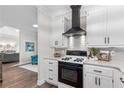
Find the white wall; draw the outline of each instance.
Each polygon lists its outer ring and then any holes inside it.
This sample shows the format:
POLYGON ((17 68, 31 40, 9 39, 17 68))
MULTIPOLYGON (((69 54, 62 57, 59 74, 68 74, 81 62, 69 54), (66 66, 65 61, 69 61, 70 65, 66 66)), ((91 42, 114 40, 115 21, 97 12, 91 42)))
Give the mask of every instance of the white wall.
POLYGON ((38 31, 38 57, 39 55, 38 60, 38 82, 41 83, 45 80, 45 65, 44 58, 47 57, 48 59, 50 52, 50 43, 49 45, 50 37, 50 32, 51 26, 50 28, 51 22, 50 24, 51 21, 47 15, 46 15, 38 9, 38 26, 39 24, 38 31))
POLYGON ((37 53, 37 32, 35 31, 29 31, 21 30, 20 37, 20 64, 22 64, 31 62, 31 57, 32 55, 36 55, 37 53), (35 46, 35 50, 34 48, 35 51, 31 52, 26 52, 25 49, 25 42, 34 42, 35 46))
POLYGON ((8 26, 16 28, 20 30, 20 63, 24 64, 23 63, 31 62, 31 55, 37 54, 37 50, 36 48, 37 48, 36 44, 37 46, 36 42, 37 44, 37 29, 35 28, 33 28, 33 24, 37 24, 37 10, 36 6, 27 6, 23 5, 19 6, 20 5, 11 6, 7 5, 9 6, 0 6, 0 25, 1 27, 6 26, 8 26), (33 52, 26 52, 25 49, 25 42, 33 42, 35 43, 35 51, 33 52))

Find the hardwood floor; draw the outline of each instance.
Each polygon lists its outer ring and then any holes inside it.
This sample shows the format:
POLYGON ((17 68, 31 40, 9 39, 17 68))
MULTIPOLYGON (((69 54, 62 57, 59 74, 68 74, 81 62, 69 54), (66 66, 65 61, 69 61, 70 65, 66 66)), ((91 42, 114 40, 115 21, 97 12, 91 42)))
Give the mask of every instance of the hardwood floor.
POLYGON ((17 63, 6 63, 8 64, 3 64, 3 81, 4 82, 0 83, 0 87, 3 88, 56 88, 56 87, 47 83, 46 83, 41 86, 37 86, 37 73, 35 72, 30 71, 19 67, 18 66, 14 67, 12 66, 16 64, 17 63))

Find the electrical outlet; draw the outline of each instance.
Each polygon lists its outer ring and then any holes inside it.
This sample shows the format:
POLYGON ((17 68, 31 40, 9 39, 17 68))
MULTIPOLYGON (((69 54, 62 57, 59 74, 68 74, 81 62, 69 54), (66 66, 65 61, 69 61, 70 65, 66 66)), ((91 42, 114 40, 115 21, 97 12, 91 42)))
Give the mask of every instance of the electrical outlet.
POLYGON ((111 54, 112 56, 115 55, 115 51, 111 51, 111 54))

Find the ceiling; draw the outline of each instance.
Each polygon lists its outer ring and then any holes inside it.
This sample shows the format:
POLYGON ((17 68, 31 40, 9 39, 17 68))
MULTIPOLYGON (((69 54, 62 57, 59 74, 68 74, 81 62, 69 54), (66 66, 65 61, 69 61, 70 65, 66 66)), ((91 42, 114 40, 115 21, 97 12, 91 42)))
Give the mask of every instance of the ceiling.
POLYGON ((19 29, 17 29, 12 27, 4 26, 5 27, 1 27, 0 30, 0 36, 5 35, 7 35, 8 37, 8 35, 12 37, 19 37, 19 33, 20 33, 19 29))
MULTIPOLYGON (((40 9, 42 13, 43 12, 45 11, 46 15, 51 16, 49 17, 54 16, 55 16, 63 14, 71 11, 70 5, 40 5, 39 7, 38 5, 39 11, 40 9)), ((86 13, 91 12, 95 10, 100 9, 104 7, 107 7, 105 6, 91 5, 82 5, 81 10, 82 15, 84 11, 85 12, 88 12, 86 13)))
POLYGON ((19 40, 19 30, 18 29, 6 26, 5 26, 1 28, 0 29, 0 43, 11 42, 18 42, 19 40))
POLYGON ((38 7, 41 12, 43 12, 50 17, 63 14, 64 13, 68 11, 71 11, 70 7, 68 6, 70 5, 42 5, 38 6, 38 7))
POLYGON ((30 5, 2 5, 4 6, 0 6, 0 27, 7 26, 13 27, 18 29, 25 30, 34 30, 37 29, 33 27, 33 24, 37 24, 37 10, 36 6, 30 5))

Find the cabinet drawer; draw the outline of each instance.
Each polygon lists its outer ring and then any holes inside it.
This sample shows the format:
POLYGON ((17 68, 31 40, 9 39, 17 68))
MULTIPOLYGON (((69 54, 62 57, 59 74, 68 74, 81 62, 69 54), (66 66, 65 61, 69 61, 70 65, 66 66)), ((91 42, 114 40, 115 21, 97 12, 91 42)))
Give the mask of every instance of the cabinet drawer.
POLYGON ((84 71, 87 72, 95 74, 107 76, 112 77, 113 73, 113 70, 109 68, 96 66, 86 65, 84 65, 84 71))
POLYGON ((55 75, 59 73, 58 72, 57 69, 54 69, 48 68, 46 72, 48 75, 51 74, 55 75))
POLYGON ((55 85, 57 85, 58 80, 57 76, 58 78, 57 74, 51 73, 49 72, 47 76, 47 82, 51 83, 55 85))
POLYGON ((53 68, 53 69, 57 66, 57 62, 55 61, 50 60, 50 62, 48 59, 47 64, 48 68, 53 68))

